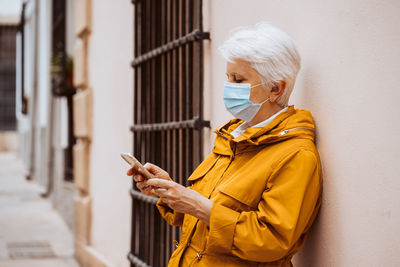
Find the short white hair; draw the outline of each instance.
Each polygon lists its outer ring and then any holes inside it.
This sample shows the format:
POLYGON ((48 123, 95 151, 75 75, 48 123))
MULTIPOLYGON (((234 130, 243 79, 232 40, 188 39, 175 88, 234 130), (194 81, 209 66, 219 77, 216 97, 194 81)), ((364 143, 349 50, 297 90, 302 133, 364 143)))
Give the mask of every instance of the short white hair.
POLYGON ((281 106, 287 106, 292 91, 301 65, 301 59, 293 41, 288 35, 268 22, 260 22, 253 26, 239 27, 233 30, 230 36, 219 48, 222 55, 228 62, 233 62, 237 59, 248 61, 251 65, 259 74, 262 85, 266 88, 273 86, 280 81, 285 80, 286 87, 282 95, 277 99, 277 103, 281 106))

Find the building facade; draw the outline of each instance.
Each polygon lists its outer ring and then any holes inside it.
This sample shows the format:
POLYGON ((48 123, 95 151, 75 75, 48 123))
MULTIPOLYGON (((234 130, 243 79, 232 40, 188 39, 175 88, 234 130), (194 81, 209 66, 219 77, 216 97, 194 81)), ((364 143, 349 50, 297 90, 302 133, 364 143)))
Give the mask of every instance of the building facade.
MULTIPOLYGON (((136 210, 131 196, 132 180, 124 174, 128 167, 119 156, 120 152, 146 153, 147 149, 137 150, 141 139, 156 145, 158 136, 138 138, 138 132, 148 128, 133 125, 156 124, 161 127, 178 127, 176 137, 170 136, 178 150, 185 131, 191 131, 167 123, 192 120, 195 116, 178 116, 184 112, 177 110, 178 117, 157 121, 157 114, 162 115, 152 97, 161 99, 177 88, 187 88, 179 84, 181 75, 174 76, 174 67, 183 64, 180 59, 203 63, 193 68, 193 73, 201 73, 196 84, 202 88, 201 101, 197 102, 201 122, 205 121, 197 132, 203 142, 195 147, 203 157, 210 153, 215 135, 212 130, 232 118, 222 105, 222 93, 225 77, 225 63, 217 49, 232 29, 241 25, 251 25, 261 21, 270 21, 293 37, 302 57, 302 66, 290 103, 312 111, 317 127, 317 144, 323 165, 324 191, 322 208, 305 246, 294 260, 295 266, 396 266, 400 264, 397 254, 400 213, 398 202, 400 183, 398 179, 400 154, 400 143, 396 140, 400 134, 398 97, 400 44, 400 3, 393 0, 383 3, 378 0, 321 2, 266 1, 210 0, 128 1, 84 0, 64 1, 38 0, 25 2, 24 25, 17 38, 17 124, 20 140, 20 152, 27 166, 27 176, 43 185, 43 194, 49 197, 75 233, 76 255, 82 266, 128 266, 142 257, 127 257, 132 247, 140 245, 143 240, 131 238, 136 210), (196 58, 183 51, 179 52, 175 66, 171 55, 171 67, 159 72, 156 66, 149 65, 149 78, 138 75, 135 60, 147 52, 190 33, 189 26, 183 26, 183 31, 173 30, 172 36, 164 38, 152 33, 164 25, 156 18, 165 16, 167 25, 185 25, 180 22, 192 3, 201 8, 202 19, 199 30, 210 35, 201 37, 202 51, 196 58), (73 63, 73 84, 67 87, 67 66, 69 55, 73 63), (64 14, 64 30, 53 31, 58 18, 54 14, 64 14), (62 71, 58 70, 54 51, 62 51, 62 71), (139 90, 145 90, 149 88, 151 94, 137 103, 139 90), (147 17, 138 28, 138 14, 147 17), (138 44, 144 46, 147 42, 147 50, 138 50, 138 44), (165 78, 170 87, 157 82, 165 78), (148 14, 137 13, 139 9, 148 10, 148 14), (143 113, 143 119, 138 119, 139 111, 143 113), (62 47, 57 46, 56 40, 60 40, 62 47), (143 105, 144 109, 138 111, 138 105, 143 105)), ((149 148, 156 161, 162 148, 149 148)), ((170 247, 169 239, 157 240, 170 247)), ((178 91, 178 100, 170 104, 181 105, 178 91)), ((149 252, 151 258, 160 257, 149 252)))

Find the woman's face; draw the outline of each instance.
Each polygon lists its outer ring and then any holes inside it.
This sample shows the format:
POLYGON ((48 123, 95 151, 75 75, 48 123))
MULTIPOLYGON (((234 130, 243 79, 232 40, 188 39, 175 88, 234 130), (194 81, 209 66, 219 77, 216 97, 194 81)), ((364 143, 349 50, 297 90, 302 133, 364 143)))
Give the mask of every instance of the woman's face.
POLYGON ((238 59, 233 62, 234 63, 227 62, 226 71, 227 77, 229 82, 234 83, 249 83, 253 86, 259 84, 259 86, 251 88, 250 95, 250 100, 254 103, 260 103, 264 101, 268 98, 268 92, 263 87, 260 83, 261 83, 259 76, 256 70, 252 68, 250 62, 238 59))

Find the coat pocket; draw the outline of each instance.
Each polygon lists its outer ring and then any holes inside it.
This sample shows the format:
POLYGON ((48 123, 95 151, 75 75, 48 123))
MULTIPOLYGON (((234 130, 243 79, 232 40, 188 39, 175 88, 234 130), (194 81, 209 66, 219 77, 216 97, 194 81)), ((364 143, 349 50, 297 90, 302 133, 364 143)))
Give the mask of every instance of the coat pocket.
POLYGON ((252 210, 256 210, 259 203, 261 199, 262 194, 261 190, 257 190, 257 188, 247 189, 239 185, 228 184, 221 188, 219 192, 226 196, 227 196, 235 201, 229 205, 236 210, 247 211, 252 210), (238 207, 238 209, 234 208, 235 203, 238 207))
POLYGON ((193 184, 197 181, 204 177, 212 168, 216 163, 218 160, 220 156, 213 153, 212 153, 200 164, 190 176, 187 181, 191 184, 193 184))

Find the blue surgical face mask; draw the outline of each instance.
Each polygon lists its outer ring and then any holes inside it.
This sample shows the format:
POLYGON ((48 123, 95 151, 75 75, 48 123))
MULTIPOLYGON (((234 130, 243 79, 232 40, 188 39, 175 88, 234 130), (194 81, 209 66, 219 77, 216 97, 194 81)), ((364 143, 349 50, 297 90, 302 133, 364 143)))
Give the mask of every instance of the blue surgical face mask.
POLYGON ((253 88, 262 85, 259 84, 252 86, 248 83, 235 83, 225 82, 224 87, 224 92, 223 96, 226 109, 235 117, 248 122, 252 120, 259 110, 263 103, 270 100, 268 98, 261 103, 254 103, 249 100, 251 88, 253 88))

